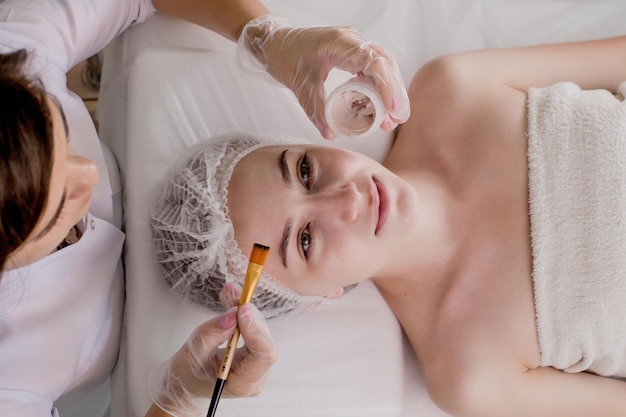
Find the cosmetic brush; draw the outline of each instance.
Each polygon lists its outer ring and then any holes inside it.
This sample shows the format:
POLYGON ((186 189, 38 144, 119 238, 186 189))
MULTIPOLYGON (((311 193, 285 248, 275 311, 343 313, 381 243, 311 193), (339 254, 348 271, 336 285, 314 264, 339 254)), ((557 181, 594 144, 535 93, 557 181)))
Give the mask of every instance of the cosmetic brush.
MULTIPOLYGON (((252 250, 239 303, 239 306, 250 302, 269 252, 269 247, 255 243, 252 250)), ((230 369, 236 350, 240 334, 239 328, 237 326, 228 341, 218 374, 209 409, 207 413, 207 417, 214 417, 221 394, 229 373, 230 369)))

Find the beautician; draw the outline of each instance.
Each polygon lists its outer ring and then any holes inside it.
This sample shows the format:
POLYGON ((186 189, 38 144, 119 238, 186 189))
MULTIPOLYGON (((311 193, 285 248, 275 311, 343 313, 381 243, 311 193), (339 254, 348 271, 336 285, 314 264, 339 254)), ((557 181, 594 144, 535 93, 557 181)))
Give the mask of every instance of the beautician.
MULTIPOLYGON (((293 30, 284 20, 273 17, 258 1, 234 0, 193 1, 173 0, 5 0, 0 3, 0 150, 3 159, 0 171, 0 416, 120 416, 115 410, 108 410, 109 380, 118 356, 124 298, 124 282, 121 257, 124 240, 119 172, 112 154, 98 139, 97 132, 81 99, 67 89, 66 74, 74 65, 96 53, 130 25, 142 22, 156 11, 201 25, 234 41, 239 40, 238 51, 293 91, 309 116, 326 138, 334 137, 323 118, 323 81, 332 66, 365 74, 376 84, 389 113, 380 127, 388 131, 408 118, 408 100, 396 66, 381 48, 368 42, 353 29, 320 27, 293 30)), ((151 384, 177 415, 185 415, 211 394, 216 368, 215 351, 239 323, 246 346, 231 372, 224 396, 258 395, 268 371, 277 356, 268 328, 254 306, 248 305, 238 311, 230 311, 198 327, 179 351, 154 374, 151 384)), ((167 415, 159 404, 146 411, 149 416, 167 415)), ((123 396, 123 385, 115 384, 114 391, 123 396)))

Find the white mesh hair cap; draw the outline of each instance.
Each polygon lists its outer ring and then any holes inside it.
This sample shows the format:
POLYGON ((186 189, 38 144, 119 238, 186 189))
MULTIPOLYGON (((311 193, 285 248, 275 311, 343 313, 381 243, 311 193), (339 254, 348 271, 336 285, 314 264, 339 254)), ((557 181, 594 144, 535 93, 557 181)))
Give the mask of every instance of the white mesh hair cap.
MULTIPOLYGON (((243 285, 249 259, 240 249, 235 241, 233 225, 228 215, 227 198, 228 184, 237 162, 255 149, 282 144, 305 144, 309 142, 296 138, 231 133, 227 135, 215 137, 191 147, 170 169, 152 211, 151 218, 152 233, 155 258, 163 277, 175 294, 212 310, 224 311, 218 295, 226 283, 233 282, 243 285)), ((264 271, 259 280, 252 301, 267 319, 292 311, 299 311, 324 302, 326 298, 315 296, 303 296, 291 290, 264 271)), ((263 244, 263 237, 259 237, 259 243, 263 244)))

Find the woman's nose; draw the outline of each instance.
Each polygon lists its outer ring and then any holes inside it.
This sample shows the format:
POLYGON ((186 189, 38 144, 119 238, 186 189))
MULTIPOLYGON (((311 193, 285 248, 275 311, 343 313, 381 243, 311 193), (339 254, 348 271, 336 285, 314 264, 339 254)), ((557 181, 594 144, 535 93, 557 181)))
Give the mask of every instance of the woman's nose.
POLYGON ((90 192, 98 181, 99 172, 96 164, 92 161, 76 154, 72 150, 68 150, 68 163, 67 186, 68 199, 81 197, 90 192))
POLYGON ((360 195, 354 182, 349 182, 337 187, 323 191, 319 199, 319 203, 324 216, 329 216, 329 218, 336 218, 344 222, 351 223, 357 219, 362 203, 360 195))

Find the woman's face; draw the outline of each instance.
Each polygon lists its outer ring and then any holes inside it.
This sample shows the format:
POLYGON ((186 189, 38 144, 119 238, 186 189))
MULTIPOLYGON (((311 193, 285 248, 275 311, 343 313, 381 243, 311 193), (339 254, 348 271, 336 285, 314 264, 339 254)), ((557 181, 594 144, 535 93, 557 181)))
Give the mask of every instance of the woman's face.
POLYGON ((288 287, 301 294, 310 295, 336 296, 341 294, 343 287, 383 273, 398 249, 397 236, 415 223, 416 198, 414 190, 408 183, 375 161, 360 154, 332 147, 298 145, 261 148, 245 156, 236 166, 229 184, 228 199, 229 214, 233 222, 236 241, 246 256, 255 242, 271 247, 264 269, 288 287))
POLYGON ((31 234, 23 244, 9 256, 6 266, 10 268, 15 268, 33 263, 54 251, 59 243, 65 238, 69 231, 86 213, 89 207, 91 191, 98 179, 98 168, 92 161, 76 155, 68 143, 69 139, 67 125, 61 106, 50 96, 47 101, 52 118, 54 137, 54 147, 53 164, 46 205, 39 221, 31 234))

